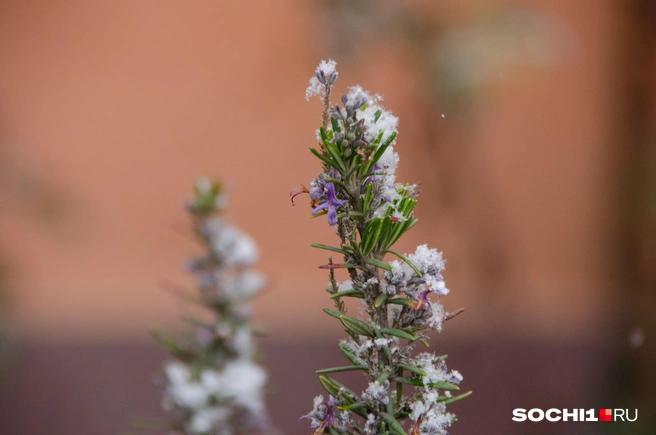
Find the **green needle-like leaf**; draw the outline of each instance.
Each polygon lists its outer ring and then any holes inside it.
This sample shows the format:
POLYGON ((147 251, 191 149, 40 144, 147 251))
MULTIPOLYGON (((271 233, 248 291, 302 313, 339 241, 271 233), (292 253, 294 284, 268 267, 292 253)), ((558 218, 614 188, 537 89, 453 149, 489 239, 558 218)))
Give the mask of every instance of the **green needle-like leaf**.
POLYGON ((353 402, 361 398, 351 390, 341 383, 335 379, 329 376, 322 376, 330 381, 333 385, 337 386, 341 393, 341 397, 350 400, 352 404, 353 402))
POLYGON ((361 403, 357 402, 352 404, 342 406, 338 406, 338 409, 342 411, 351 411, 351 410, 367 408, 368 405, 365 403, 361 403))
POLYGON ((400 377, 396 377, 394 380, 398 383, 411 385, 416 386, 423 386, 423 381, 422 383, 421 379, 415 378, 400 377))
POLYGON ((392 271, 392 267, 388 264, 382 261, 372 258, 368 259, 367 258, 367 263, 374 266, 381 268, 388 271, 392 271))
POLYGON ((338 179, 334 178, 326 177, 325 180, 332 183, 337 184, 344 188, 344 189, 348 190, 348 186, 342 181, 338 179))
POLYGON ((334 294, 329 298, 334 299, 340 297, 353 297, 361 299, 364 299, 365 297, 364 293, 360 290, 352 289, 354 290, 348 290, 342 291, 334 294))
POLYGON ((320 375, 319 380, 324 389, 330 394, 335 397, 337 397, 340 389, 339 386, 335 385, 329 377, 325 376, 321 376, 320 375))
POLYGON ((400 423, 398 422, 394 416, 387 413, 382 413, 382 416, 385 421, 389 426, 390 430, 394 433, 398 435, 407 435, 404 429, 400 423))
POLYGON ((340 343, 340 349, 345 356, 352 364, 356 366, 360 366, 364 362, 352 353, 348 346, 344 343, 340 343))
POLYGON ((339 372, 355 371, 360 370, 367 372, 368 372, 368 367, 364 366, 359 366, 355 365, 353 366, 348 366, 336 367, 318 370, 315 372, 318 374, 323 374, 339 372))
POLYGON ((384 334, 395 336, 401 338, 403 338, 410 341, 414 341, 417 339, 416 338, 413 334, 406 331, 394 328, 385 328, 380 331, 384 334))
POLYGON ((342 249, 335 247, 330 246, 316 243, 312 243, 309 245, 315 248, 326 250, 339 253, 343 255, 348 255, 348 253, 342 249))
POLYGON ((363 210, 365 214, 369 212, 369 207, 373 198, 373 187, 374 183, 370 183, 367 185, 367 189, 364 198, 363 210))
POLYGON ((392 250, 388 250, 385 252, 395 255, 411 267, 416 274, 420 277, 423 276, 423 275, 419 269, 406 257, 400 253, 396 251, 392 250))
POLYGON ((402 364, 400 364, 397 366, 403 369, 404 369, 421 376, 427 376, 427 373, 415 366, 402 364))
POLYGON ((392 142, 396 136, 396 132, 393 132, 384 143, 379 146, 377 150, 372 157, 367 165, 366 172, 369 172, 373 168, 383 155, 386 150, 392 142))
POLYGON ((459 387, 453 384, 446 382, 442 381, 438 381, 440 382, 430 384, 432 388, 449 391, 455 391, 459 390, 459 387))
POLYGON ((376 245, 379 239, 383 224, 382 219, 378 218, 371 221, 367 227, 363 236, 362 245, 363 243, 362 250, 365 256, 369 255, 376 245))
POLYGON ((339 320, 342 314, 342 313, 339 312, 331 309, 325 308, 322 310, 327 314, 339 320))
MULTIPOLYGON (((474 392, 472 391, 470 391, 468 392, 458 396, 449 398, 443 401, 444 404, 447 405, 461 400, 464 399, 469 396, 474 392)), ((440 401, 441 397, 437 400, 440 401)))
POLYGON ((333 161, 328 157, 318 150, 312 147, 309 147, 310 151, 325 164, 336 169, 339 169, 333 161))
POLYGON ((397 297, 397 298, 388 299, 386 304, 393 304, 400 305, 412 308, 414 308, 417 301, 405 298, 401 298, 397 297))
POLYGON ((333 131, 334 132, 340 132, 340 129, 339 122, 336 118, 332 117, 331 118, 331 123, 333 131))
POLYGON ((377 383, 381 385, 389 378, 390 374, 389 372, 385 371, 383 371, 378 377, 376 380, 377 383))
POLYGON ((319 132, 320 132, 320 136, 325 147, 326 146, 328 145, 330 141, 327 135, 326 130, 323 126, 321 126, 319 132))
POLYGON ((373 330, 365 323, 358 319, 343 314, 340 316, 340 320, 346 329, 356 334, 361 335, 372 337, 374 336, 373 330))
POLYGON ((385 303, 388 298, 388 296, 386 293, 382 293, 375 299, 374 306, 377 308, 381 306, 385 303))
POLYGON ((328 143, 326 146, 326 149, 328 153, 334 162, 340 172, 341 173, 345 173, 345 167, 342 159, 336 146, 333 144, 328 143))

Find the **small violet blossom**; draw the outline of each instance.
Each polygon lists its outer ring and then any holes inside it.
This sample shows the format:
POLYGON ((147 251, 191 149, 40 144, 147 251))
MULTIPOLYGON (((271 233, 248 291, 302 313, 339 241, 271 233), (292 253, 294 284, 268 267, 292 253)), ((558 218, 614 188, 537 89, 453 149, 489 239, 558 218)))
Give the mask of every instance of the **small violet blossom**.
POLYGON ((326 183, 326 187, 322 197, 323 201, 311 212, 314 215, 323 210, 327 210, 328 222, 330 226, 335 226, 337 223, 337 208, 343 206, 348 203, 348 200, 338 200, 335 193, 335 185, 332 183, 326 183))

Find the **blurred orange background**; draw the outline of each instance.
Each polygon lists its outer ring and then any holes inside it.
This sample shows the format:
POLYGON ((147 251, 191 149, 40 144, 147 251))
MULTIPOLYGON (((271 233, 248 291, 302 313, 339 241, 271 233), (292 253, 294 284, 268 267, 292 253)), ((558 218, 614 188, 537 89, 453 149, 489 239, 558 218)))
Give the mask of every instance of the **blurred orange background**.
MULTIPOLYGON (((448 309, 467 308, 433 343, 439 347, 440 340, 471 347, 529 343, 555 349, 586 348, 605 355, 626 348, 632 326, 643 334, 651 328, 638 318, 626 322, 624 293, 636 282, 622 279, 622 266, 623 182, 632 155, 625 136, 630 103, 625 82, 623 52, 634 36, 632 2, 562 1, 480 2, 411 2, 391 7, 387 27, 411 13, 430 16, 441 26, 414 55, 402 33, 391 32, 386 38, 362 25, 362 33, 344 41, 352 51, 345 53, 328 22, 349 17, 345 2, 67 1, 4 1, 0 7, 0 143, 4 168, 1 246, 6 265, 8 327, 18 355, 22 346, 47 349, 125 345, 150 349, 149 328, 179 329, 179 307, 161 283, 193 284, 182 264, 197 247, 179 231, 187 225, 183 206, 198 175, 221 177, 230 192, 229 218, 252 235, 261 246, 260 270, 268 276, 270 288, 255 304, 256 322, 266 327, 273 343, 332 343, 343 333, 320 309, 329 303, 323 290, 328 277, 316 266, 325 262, 326 253, 309 248, 309 242, 330 243, 335 236, 324 220, 308 220, 309 210, 304 197, 290 204, 289 190, 314 178, 320 166, 306 148, 313 145, 321 109, 319 101, 304 102, 304 89, 319 59, 331 57, 339 63, 338 93, 355 83, 385 96, 385 106, 400 117, 400 182, 422 182, 417 225, 397 249, 406 253, 422 242, 443 251, 449 262, 445 276, 451 294, 443 301, 448 309), (472 67, 481 77, 449 93, 449 81, 427 77, 421 55, 425 47, 434 47, 444 64, 453 66, 448 53, 466 51, 476 60, 472 67), (521 22, 525 16, 538 17, 539 26, 521 22)), ((470 368, 485 363, 485 357, 471 350, 470 368)), ((643 84, 653 97, 656 73, 643 84)), ((508 430, 471 431, 466 433, 512 433, 508 430)), ((641 268, 651 274, 652 257, 641 268)), ((304 380, 315 383, 310 366, 304 380)), ((579 402, 576 407, 595 407, 596 403, 579 402)), ((154 372, 161 354, 152 357, 154 372)), ((290 414, 306 414, 305 407, 290 414)))

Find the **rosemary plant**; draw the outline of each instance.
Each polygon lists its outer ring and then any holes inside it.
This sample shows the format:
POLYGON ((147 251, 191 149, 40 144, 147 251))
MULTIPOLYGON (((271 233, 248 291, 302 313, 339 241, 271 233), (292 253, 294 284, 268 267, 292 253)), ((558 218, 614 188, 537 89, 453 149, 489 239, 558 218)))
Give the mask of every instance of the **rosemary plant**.
POLYGON ((322 125, 317 132, 318 147, 309 149, 322 164, 322 172, 311 183, 311 189, 301 187, 292 191, 292 199, 302 193, 309 193, 313 217, 326 215, 329 225, 335 227, 339 242, 335 247, 315 243, 311 246, 340 254, 344 262, 334 263, 331 258, 320 268, 329 270, 328 292, 336 308, 323 311, 340 321, 349 337, 340 343, 340 349, 350 365, 318 370, 320 383, 330 396, 316 396, 313 410, 306 416, 316 433, 381 434, 445 434, 456 417, 445 406, 468 396, 471 392, 455 395, 462 377, 457 371, 447 371, 445 357, 426 352, 412 352, 416 342, 428 347, 428 330, 442 331, 442 323, 463 311, 446 314, 438 299, 448 293, 442 274, 445 264, 441 253, 424 245, 418 246, 413 254, 404 255, 392 249, 394 244, 418 222, 412 213, 417 203, 418 185, 396 184, 395 173, 399 158, 395 150, 398 119, 382 107, 380 95, 371 95, 358 86, 352 87, 342 98, 343 107, 330 105, 331 89, 338 77, 335 61, 321 61, 306 93, 306 97, 319 96, 323 101, 322 125), (366 375, 369 384, 365 391, 357 393, 333 377, 333 372, 360 371, 366 375), (362 301, 366 318, 348 315, 344 298, 356 298, 362 301), (340 283, 335 275, 338 268, 348 271, 348 279, 340 283), (396 257, 394 261, 385 261, 386 254, 396 257))
POLYGON ((202 307, 207 315, 205 320, 190 316, 184 317, 190 329, 183 340, 174 340, 160 333, 153 335, 174 357, 164 365, 164 407, 177 416, 171 427, 175 433, 201 435, 237 435, 263 433, 268 429, 269 423, 263 400, 267 375, 261 367, 253 362, 255 350, 252 340, 252 331, 249 323, 250 311, 246 303, 262 289, 265 283, 263 276, 248 269, 258 258, 258 249, 251 238, 225 221, 220 215, 226 201, 219 184, 203 178, 196 185, 194 198, 187 206, 192 222, 194 235, 203 247, 202 254, 189 260, 188 268, 197 280, 197 292, 188 295, 188 299, 202 307))

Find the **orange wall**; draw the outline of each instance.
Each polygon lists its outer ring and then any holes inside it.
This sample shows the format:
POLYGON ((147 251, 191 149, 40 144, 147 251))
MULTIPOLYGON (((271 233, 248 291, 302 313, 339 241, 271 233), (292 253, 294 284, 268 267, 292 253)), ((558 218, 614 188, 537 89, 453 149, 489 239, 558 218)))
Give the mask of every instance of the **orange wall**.
MULTIPOLYGON (((288 197, 290 189, 315 177, 318 166, 306 148, 312 144, 320 107, 302 99, 307 80, 319 58, 326 57, 316 23, 317 10, 300 1, 261 2, 85 1, 4 1, 0 6, 0 115, 2 145, 31 165, 31 169, 70 199, 64 221, 52 232, 24 217, 4 212, 1 239, 15 266, 14 320, 18 333, 34 340, 144 338, 149 327, 176 323, 177 305, 158 285, 163 281, 192 283, 180 269, 184 258, 195 246, 172 229, 186 223, 181 205, 197 175, 221 176, 232 189, 229 216, 258 240, 262 249, 261 270, 270 277, 271 289, 257 304, 258 320, 279 337, 332 332, 337 327, 319 312, 328 303, 323 289, 327 277, 315 267, 325 261, 325 254, 307 247, 311 241, 330 243, 332 234, 324 221, 308 220, 304 198, 291 208, 288 197)), ((400 181, 424 181, 418 216, 421 222, 401 246, 405 251, 424 241, 444 251, 449 261, 446 280, 453 293, 444 301, 448 308, 468 307, 448 334, 485 338, 494 335, 580 340, 596 336, 611 308, 607 298, 605 241, 609 222, 608 192, 612 181, 608 138, 613 131, 611 56, 614 50, 612 8, 597 2, 548 2, 542 7, 572 29, 578 47, 562 64, 546 66, 519 66, 480 91, 471 123, 465 130, 449 130, 450 114, 445 115, 446 150, 467 146, 470 151, 459 179, 459 208, 447 209, 438 198, 439 187, 431 181, 437 166, 416 143, 419 132, 412 96, 419 86, 394 51, 378 50, 375 61, 349 63, 341 68, 340 87, 356 83, 386 94, 386 105, 400 116, 400 181), (481 269, 495 269, 495 248, 504 249, 504 269, 497 274, 481 275, 481 269)))

